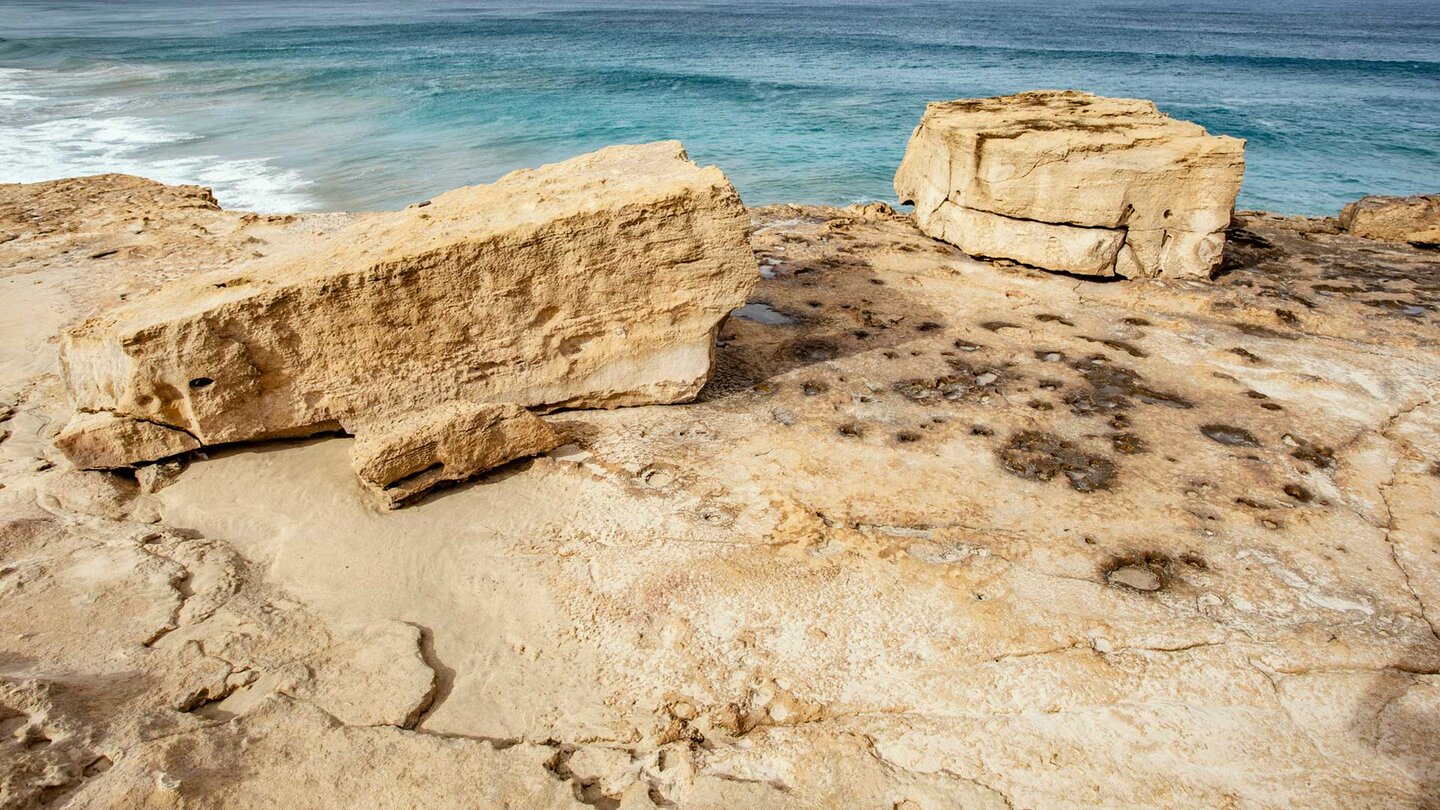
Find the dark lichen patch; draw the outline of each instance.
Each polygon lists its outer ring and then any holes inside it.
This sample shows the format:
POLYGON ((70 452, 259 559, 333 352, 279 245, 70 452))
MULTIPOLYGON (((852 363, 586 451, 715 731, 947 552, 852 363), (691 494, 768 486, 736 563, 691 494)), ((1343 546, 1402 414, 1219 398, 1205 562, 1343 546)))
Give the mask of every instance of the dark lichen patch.
POLYGON ((1079 337, 1086 341, 1103 345, 1114 350, 1123 352, 1133 357, 1139 358, 1148 356, 1145 352, 1132 344, 1124 341, 1114 339, 1098 338, 1083 335, 1079 337))
MULTIPOLYGON (((869 309, 863 309, 860 313, 860 319, 863 326, 876 330, 887 330, 899 324, 904 319, 897 315, 884 315, 869 309)), ((841 309, 848 309, 853 308, 848 304, 841 304, 841 309)))
POLYGON ((1276 508, 1274 505, 1246 496, 1241 496, 1234 499, 1236 504, 1252 509, 1261 510, 1270 510, 1276 508))
POLYGON ((834 359, 839 356, 840 350, 836 344, 828 340, 816 338, 811 338, 798 341, 790 345, 787 352, 790 357, 807 363, 822 362, 834 359))
POLYGON ((1294 334, 1289 334, 1263 326, 1240 322, 1233 324, 1238 330, 1245 334, 1256 337, 1279 339, 1294 340, 1298 339, 1298 336, 1294 334))
POLYGON ((1201 571, 1209 570, 1209 566, 1207 561, 1198 555, 1193 553, 1186 553, 1179 556, 1179 561, 1185 565, 1201 571))
POLYGON ((1071 393, 1065 397, 1065 401, 1075 415, 1089 415, 1103 411, 1130 408, 1132 397, 1146 404, 1162 405, 1179 409, 1188 409, 1194 406, 1190 401, 1178 395, 1157 390, 1143 384, 1140 375, 1132 370, 1111 364, 1103 355, 1094 355, 1072 364, 1091 387, 1089 391, 1071 393))
POLYGON ((1201 433, 1211 440, 1224 445, 1230 446, 1261 447, 1261 442, 1249 431, 1238 427, 1216 423, 1204 424, 1199 428, 1201 433))
POLYGON ((1073 414, 1080 416, 1089 416, 1099 413, 1102 409, 1118 407, 1115 403, 1102 401, 1089 392, 1073 392, 1066 395, 1063 400, 1073 414))
POLYGON ((917 378, 899 381, 892 388, 910 401, 925 404, 943 401, 958 402, 976 394, 983 403, 987 398, 987 394, 995 392, 1001 384, 1014 382, 1006 364, 978 369, 960 358, 947 358, 946 363, 954 370, 954 374, 933 378, 917 378))
POLYGON ((1365 305, 1412 317, 1418 317, 1424 315, 1432 307, 1409 300, 1388 298, 1390 299, 1365 299, 1360 301, 1365 305))
POLYGON ((998 332, 1005 329, 1016 329, 1020 328, 1018 325, 1007 321, 994 320, 980 323, 979 326, 983 329, 993 332, 998 332))
POLYGON ((1344 285, 1336 285, 1321 283, 1312 285, 1310 289, 1316 292, 1328 294, 1348 294, 1363 293, 1369 291, 1375 291, 1374 286, 1344 285))
POLYGON ((1220 269, 1222 275, 1243 269, 1257 267, 1280 258, 1284 252, 1263 236, 1241 228, 1235 228, 1228 231, 1220 269))
POLYGON ((1137 317, 1126 317, 1121 320, 1122 323, 1130 326, 1143 327, 1147 327, 1153 324, 1145 318, 1137 317))
POLYGON ((1044 323, 1056 323, 1072 327, 1076 326, 1073 322, 1059 315, 1047 313, 1042 313, 1034 316, 1035 320, 1044 323))
POLYGON ((952 399, 958 399, 963 397, 964 391, 952 378, 940 378, 936 379, 914 379, 901 381, 894 384, 894 390, 910 401, 923 404, 934 402, 947 396, 952 399))
POLYGON ((802 393, 806 396, 814 396, 828 392, 830 388, 829 384, 823 381, 817 380, 812 380, 802 383, 802 393))
POLYGON ((984 437, 993 436, 993 430, 987 426, 978 424, 972 426, 970 430, 971 435, 984 437))
POLYGON ((1031 399, 1026 403, 1029 408, 1039 411, 1051 411, 1054 409, 1054 405, 1048 401, 1036 399, 1031 399))
POLYGON ((1110 488, 1116 473, 1116 465, 1107 458, 1078 449, 1071 443, 1051 433, 1027 429, 1014 434, 998 454, 1002 467, 1013 475, 1028 480, 1051 481, 1061 474, 1073 489, 1086 493, 1110 488))
POLYGON ((1126 455, 1133 455, 1142 454, 1148 451, 1148 447, 1144 439, 1134 433, 1126 432, 1113 434, 1110 438, 1112 446, 1117 452, 1126 455))
POLYGON ((926 321, 916 325, 916 330, 920 332, 930 332, 939 330, 944 328, 942 324, 932 321, 926 321))
POLYGON ((1282 490, 1289 497, 1301 503, 1313 503, 1314 497, 1310 490, 1302 485, 1295 483, 1291 483, 1283 486, 1282 490))
POLYGON ((1293 312, 1289 310, 1276 308, 1274 311, 1277 317, 1284 323, 1290 326, 1299 328, 1300 324, 1300 318, 1293 312))
POLYGON ((864 432, 863 427, 856 423, 852 422, 848 422, 838 426, 837 431, 840 435, 850 438, 858 438, 863 437, 864 432))
POLYGON ((965 352, 974 352, 983 348, 983 346, 964 339, 958 339, 953 342, 954 347, 965 352))
POLYGON ((1065 358, 1065 354, 1059 350, 1051 349, 1042 349, 1034 351, 1034 357, 1038 360, 1045 362, 1063 362, 1065 358))
POLYGON ((1292 446, 1291 456, 1296 459, 1310 464, 1318 469, 1328 469, 1334 466, 1334 453, 1331 448, 1288 434, 1282 438, 1286 444, 1292 446))
POLYGON ((1259 405, 1260 408, 1270 411, 1282 411, 1285 409, 1281 405, 1271 402, 1264 402, 1259 405))
POLYGON ((895 434, 895 440, 899 443, 905 444, 918 442, 921 438, 921 434, 913 431, 901 431, 895 434))
POLYGON ((1262 358, 1254 353, 1242 347, 1231 347, 1228 351, 1251 363, 1259 363, 1263 362, 1262 358))

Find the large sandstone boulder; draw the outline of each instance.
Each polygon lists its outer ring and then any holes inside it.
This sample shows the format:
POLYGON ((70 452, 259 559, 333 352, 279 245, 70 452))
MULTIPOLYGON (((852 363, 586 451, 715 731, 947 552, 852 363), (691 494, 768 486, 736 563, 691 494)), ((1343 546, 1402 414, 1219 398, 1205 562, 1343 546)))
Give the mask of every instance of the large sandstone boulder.
POLYGON ((1423 195, 1404 197, 1370 195, 1344 206, 1340 214, 1340 226, 1351 234, 1369 239, 1408 243, 1420 246, 1440 246, 1440 195, 1423 195))
POLYGON ((1226 229, 1243 176, 1243 140, 1208 134, 1200 125, 1168 117, 1147 100, 1105 98, 1081 92, 1039 91, 1004 97, 931 103, 913 134, 894 182, 900 201, 914 204, 918 226, 928 235, 947 241, 973 255, 1008 259, 1056 271, 1102 276, 1148 277, 1163 276, 1209 277, 1221 259, 1226 229))
POLYGON ((748 213, 720 170, 695 166, 678 142, 609 148, 544 168, 514 172, 491 184, 454 190, 411 209, 361 221, 308 253, 261 259, 239 271, 186 278, 85 322, 65 335, 62 345, 63 376, 78 416, 59 443, 79 467, 114 467, 165 457, 192 447, 343 429, 362 435, 369 426, 451 401, 514 403, 528 408, 607 407, 685 401, 707 382, 715 329, 728 312, 743 303, 759 276, 748 242, 748 213))

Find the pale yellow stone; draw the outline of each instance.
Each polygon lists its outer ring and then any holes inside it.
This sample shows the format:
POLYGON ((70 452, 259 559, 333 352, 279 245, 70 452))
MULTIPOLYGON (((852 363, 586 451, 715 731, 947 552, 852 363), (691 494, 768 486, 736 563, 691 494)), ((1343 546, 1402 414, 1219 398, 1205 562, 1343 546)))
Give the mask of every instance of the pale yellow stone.
POLYGON ((406 417, 385 428, 366 430, 351 448, 352 461, 362 482, 392 508, 442 483, 464 480, 506 462, 548 451, 561 444, 561 438, 545 422, 517 404, 486 405, 469 403, 449 403, 406 417))
POLYGON ((196 439, 183 431, 165 427, 146 421, 118 417, 110 412, 77 414, 56 438, 56 446, 78 467, 86 469, 111 469, 127 467, 139 462, 154 461, 197 449, 200 445, 196 439))
POLYGON ((1224 236, 1243 175, 1243 140, 1209 134, 1197 124, 1168 117, 1147 100, 1105 98, 1079 92, 1039 91, 997 98, 931 103, 914 133, 894 182, 900 201, 914 203, 920 229, 976 255, 1007 258, 1053 270, 1095 275, 1208 277, 1220 261, 1224 236))
MULTIPOLYGON (((616 406, 676 402, 693 398, 708 378, 714 333, 720 321, 743 301, 759 276, 748 243, 748 216, 733 188, 717 168, 699 168, 674 141, 612 148, 539 169, 515 172, 490 185, 457 189, 419 207, 366 219, 297 254, 280 253, 234 270, 185 278, 68 330, 61 345, 64 380, 75 408, 176 428, 207 445, 347 428, 453 400, 508 402, 539 408, 616 406)), ((147 445, 133 447, 120 436, 113 447, 89 451, 109 460, 143 461, 158 457, 147 445)))
POLYGON ((1440 245, 1440 195, 1423 195, 1400 197, 1371 195, 1344 206, 1339 218, 1340 225, 1345 231, 1360 237, 1385 241, 1404 242, 1420 245, 1440 245))

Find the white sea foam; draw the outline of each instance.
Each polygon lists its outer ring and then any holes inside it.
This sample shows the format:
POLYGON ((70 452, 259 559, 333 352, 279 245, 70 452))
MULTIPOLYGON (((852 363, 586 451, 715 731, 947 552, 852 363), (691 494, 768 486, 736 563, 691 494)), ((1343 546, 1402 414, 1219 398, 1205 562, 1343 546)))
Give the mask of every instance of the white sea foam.
POLYGON ((265 158, 225 158, 217 155, 175 154, 179 146, 202 139, 200 135, 171 129, 141 117, 104 114, 114 109, 116 99, 100 97, 86 100, 87 115, 49 116, 61 110, 74 113, 75 99, 51 106, 48 98, 35 95, 26 70, 6 69, 0 72, 0 161, 0 182, 34 182, 73 176, 114 172, 139 175, 170 184, 197 184, 211 187, 224 207, 271 212, 315 209, 318 203, 305 190, 313 184, 297 172, 277 166, 265 158))
POLYGON ((17 68, 0 68, 0 107, 5 107, 29 101, 38 101, 41 97, 19 91, 25 84, 26 75, 31 71, 17 68))

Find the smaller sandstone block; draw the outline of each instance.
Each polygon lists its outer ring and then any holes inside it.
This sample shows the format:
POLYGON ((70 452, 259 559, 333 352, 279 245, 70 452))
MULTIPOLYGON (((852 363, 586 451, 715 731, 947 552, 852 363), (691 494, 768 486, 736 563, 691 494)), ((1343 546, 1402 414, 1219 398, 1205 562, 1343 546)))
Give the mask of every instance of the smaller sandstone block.
POLYGON ((916 222, 922 231, 977 256, 1009 259, 1050 270, 1100 276, 1151 277, 1209 277, 1221 260, 1226 230, 1243 175, 1243 140, 1210 134, 1197 124, 1169 117, 1145 100, 1105 98, 1081 92, 1039 91, 995 98, 931 103, 912 136, 894 182, 900 202, 915 204, 916 222))
POLYGON ((1344 206, 1339 216, 1341 228, 1353 235, 1369 239, 1407 243, 1423 247, 1440 246, 1440 195, 1422 195, 1403 197, 1370 195, 1344 206))
POLYGON ((373 427, 360 435, 351 450, 352 462, 360 479, 392 509, 444 482, 462 481, 507 462, 548 451, 560 445, 562 440, 550 426, 524 408, 514 404, 482 404, 451 402, 414 414, 385 427, 373 427))
POLYGON ((148 422, 124 418, 108 412, 76 414, 57 437, 56 445, 78 469, 115 469, 128 467, 135 463, 159 460, 197 449, 201 444, 188 433, 148 422))

